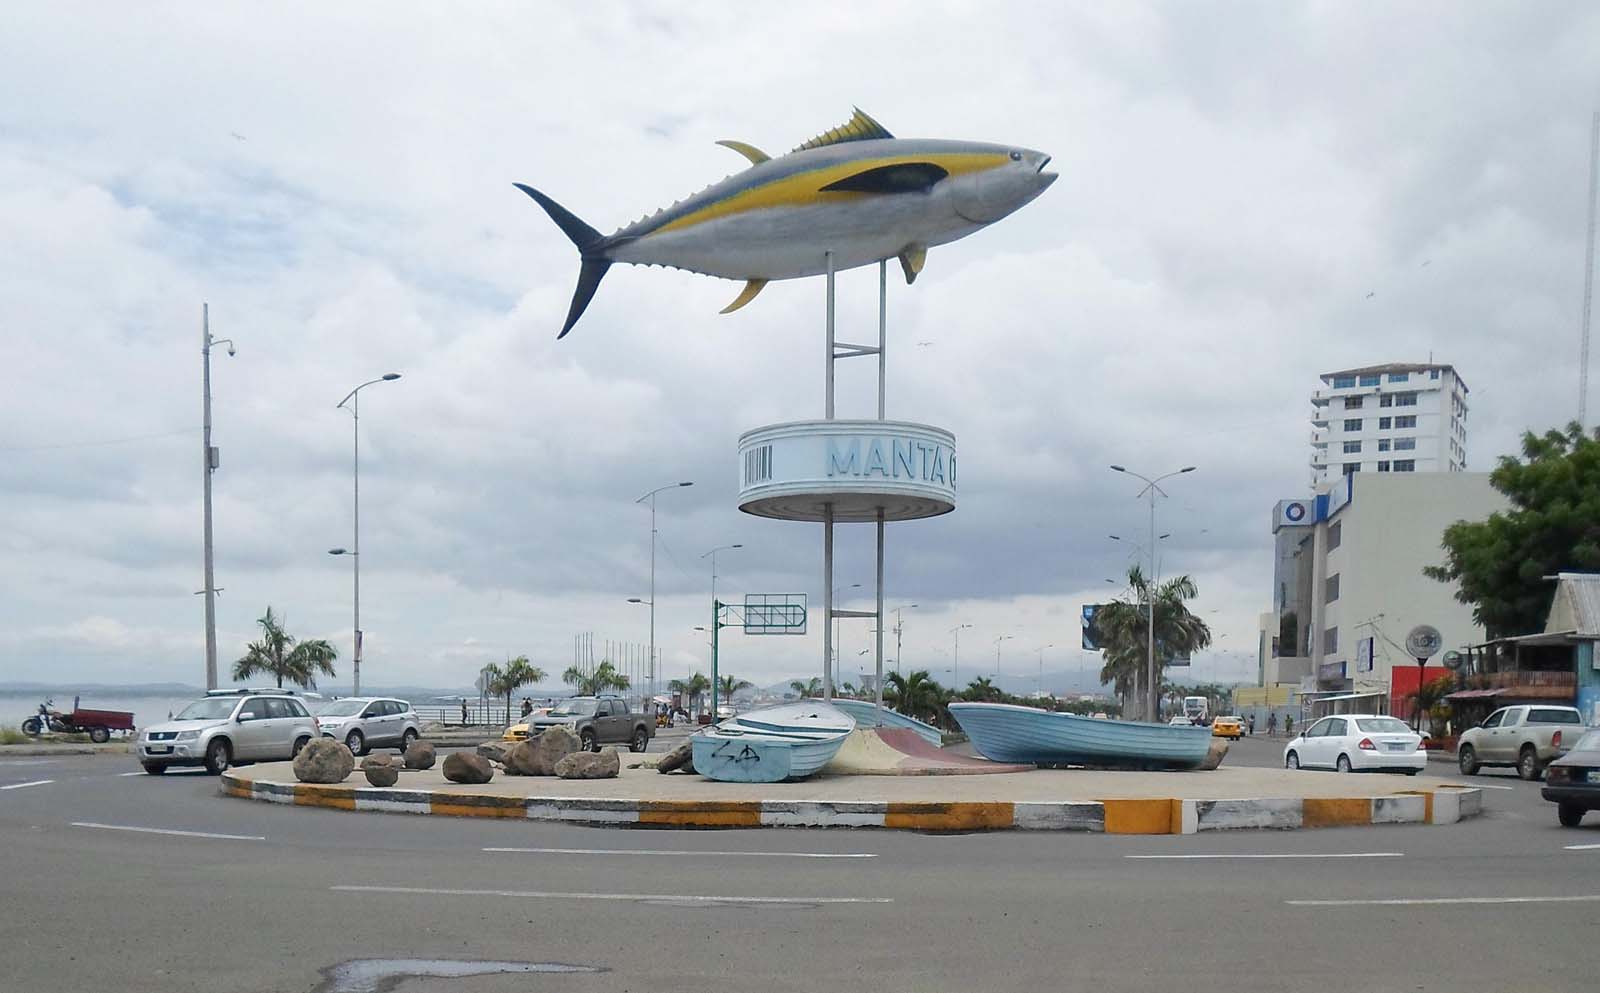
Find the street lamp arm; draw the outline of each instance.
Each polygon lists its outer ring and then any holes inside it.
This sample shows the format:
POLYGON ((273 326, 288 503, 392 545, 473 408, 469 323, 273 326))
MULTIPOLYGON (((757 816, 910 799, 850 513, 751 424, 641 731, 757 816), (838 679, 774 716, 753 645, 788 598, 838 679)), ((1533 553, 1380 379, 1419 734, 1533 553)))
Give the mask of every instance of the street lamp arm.
POLYGON ((651 490, 635 500, 636 505, 644 502, 656 494, 670 488, 687 487, 693 485, 692 481, 688 482, 680 482, 664 485, 651 490))
POLYGON ((383 382, 393 381, 401 378, 401 374, 395 373, 387 373, 380 377, 363 383, 353 389, 336 405, 336 409, 342 408, 362 389, 368 386, 383 382))

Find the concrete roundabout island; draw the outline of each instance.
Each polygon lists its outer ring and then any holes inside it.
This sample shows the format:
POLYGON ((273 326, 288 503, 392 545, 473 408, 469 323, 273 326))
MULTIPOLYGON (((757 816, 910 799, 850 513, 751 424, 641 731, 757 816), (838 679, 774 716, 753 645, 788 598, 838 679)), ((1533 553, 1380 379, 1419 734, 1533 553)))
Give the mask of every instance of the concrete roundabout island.
POLYGON ((1201 772, 1133 772, 1043 769, 987 775, 939 776, 821 775, 801 783, 723 784, 691 775, 662 775, 649 768, 624 768, 616 779, 568 780, 540 777, 498 777, 486 784, 466 786, 447 781, 438 769, 404 771, 395 787, 377 788, 349 781, 334 785, 297 782, 290 762, 233 769, 221 779, 225 796, 282 804, 363 812, 479 817, 597 825, 690 828, 817 827, 874 828, 926 831, 1031 830, 1148 834, 1179 834, 1253 828, 1277 829, 1402 824, 1444 825, 1479 815, 1481 789, 1434 779, 1415 789, 1411 780, 1240 767, 1201 772))

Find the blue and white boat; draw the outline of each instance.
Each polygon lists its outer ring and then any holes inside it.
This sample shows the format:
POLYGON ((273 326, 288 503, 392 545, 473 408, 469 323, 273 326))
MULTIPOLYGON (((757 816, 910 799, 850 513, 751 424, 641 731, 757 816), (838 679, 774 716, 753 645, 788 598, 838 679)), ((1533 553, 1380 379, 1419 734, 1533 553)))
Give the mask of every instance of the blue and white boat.
POLYGON ((1020 706, 990 703, 950 703, 949 710, 981 754, 992 761, 1012 763, 1061 764, 1134 769, 1186 769, 1201 765, 1211 744, 1211 730, 1203 726, 1185 726, 1089 718, 1020 706))
POLYGON ((691 738, 695 771, 706 778, 727 782, 763 783, 808 778, 833 759, 856 723, 853 717, 821 701, 804 701, 741 714, 705 729, 691 738))
POLYGON ((941 747, 943 743, 942 733, 939 729, 913 718, 884 707, 881 712, 881 721, 875 702, 850 699, 834 698, 832 705, 854 718, 859 727, 877 727, 898 728, 912 730, 935 747, 941 747))

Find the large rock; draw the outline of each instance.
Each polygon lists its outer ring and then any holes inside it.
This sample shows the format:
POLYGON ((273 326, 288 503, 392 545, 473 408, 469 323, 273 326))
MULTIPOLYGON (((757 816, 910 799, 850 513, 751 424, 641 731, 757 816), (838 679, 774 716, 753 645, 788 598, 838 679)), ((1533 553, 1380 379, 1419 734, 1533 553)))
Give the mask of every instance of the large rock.
POLYGON ((1213 738, 1209 746, 1207 757, 1197 768, 1201 771, 1209 771, 1217 769, 1220 765, 1229 748, 1228 742, 1219 738, 1213 738))
POLYGON ((519 742, 513 742, 496 739, 483 742, 477 746, 476 755, 491 761, 504 764, 506 754, 519 742))
POLYGON ((424 770, 431 768, 436 762, 436 748, 428 741, 415 741, 405 752, 403 758, 405 769, 424 770))
POLYGON ((442 765, 442 773, 447 780, 461 784, 485 784, 493 779, 493 769, 488 760, 476 754, 461 752, 453 752, 446 757, 442 765))
POLYGON ((349 749, 342 743, 329 738, 318 738, 309 741, 294 758, 293 771, 299 781, 308 783, 335 784, 342 783, 355 768, 355 759, 349 749))
POLYGON ((546 776, 555 774, 555 767, 561 759, 577 751, 580 747, 580 740, 576 734, 563 725, 546 729, 526 743, 529 747, 528 758, 520 765, 525 774, 546 776))
POLYGON ((579 751, 568 754, 557 762, 554 769, 556 775, 564 779, 597 779, 618 777, 620 770, 620 759, 616 749, 608 748, 599 753, 579 751))
POLYGON ((395 785, 399 778, 400 768, 388 755, 369 755, 363 761, 361 767, 366 779, 372 786, 386 787, 395 785))
POLYGON ((657 772, 664 774, 678 770, 682 770, 688 773, 694 774, 692 742, 686 739, 678 746, 667 753, 656 763, 657 772))

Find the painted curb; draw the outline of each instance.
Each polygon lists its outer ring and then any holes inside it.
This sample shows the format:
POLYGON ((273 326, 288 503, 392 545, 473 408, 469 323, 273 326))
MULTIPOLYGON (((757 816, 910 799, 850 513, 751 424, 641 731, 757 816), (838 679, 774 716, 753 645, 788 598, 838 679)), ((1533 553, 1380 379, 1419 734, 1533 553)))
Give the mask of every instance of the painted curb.
POLYGON ((574 797, 523 797, 336 785, 257 781, 230 771, 220 779, 224 796, 274 803, 354 811, 525 820, 611 826, 651 826, 683 828, 824 827, 928 831, 933 832, 1008 830, 1065 831, 1125 834, 1186 834, 1221 830, 1310 828, 1402 824, 1445 825, 1480 815, 1482 790, 1450 786, 1377 797, 1192 799, 1166 798, 1108 798, 1092 801, 1036 802, 735 801, 685 801, 574 797))

